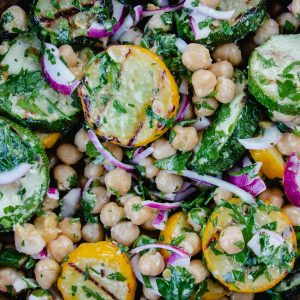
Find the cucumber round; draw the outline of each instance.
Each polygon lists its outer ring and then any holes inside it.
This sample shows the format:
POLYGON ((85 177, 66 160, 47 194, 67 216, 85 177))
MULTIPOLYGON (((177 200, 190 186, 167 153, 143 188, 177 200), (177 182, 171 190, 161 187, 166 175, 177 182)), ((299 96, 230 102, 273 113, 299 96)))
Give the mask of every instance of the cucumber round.
POLYGON ((300 80, 299 76, 300 66, 300 54, 299 50, 300 46, 300 35, 278 35, 273 37, 261 46, 255 49, 251 56, 249 63, 249 89, 251 94, 263 105, 272 110, 291 115, 296 115, 300 113, 300 80))
POLYGON ((23 34, 10 42, 10 46, 7 52, 1 60, 0 102, 0 112, 21 123, 28 126, 32 129, 44 132, 59 132, 68 129, 79 120, 81 109, 80 102, 77 96, 68 97, 53 90, 47 82, 42 72, 40 64, 40 53, 41 43, 35 35, 31 34, 23 34))
POLYGON ((224 104, 219 108, 211 125, 204 133, 199 150, 195 154, 192 162, 191 167, 201 174, 210 174, 217 175, 233 166, 243 155, 246 150, 238 141, 239 139, 252 137, 256 133, 260 116, 260 112, 257 106, 249 97, 245 89, 246 83, 246 79, 244 75, 241 71, 235 71, 235 80, 237 87, 237 91, 234 99, 228 104, 224 104))
MULTIPOLYGON (((263 21, 266 15, 266 9, 265 0, 220 0, 220 3, 218 7, 219 10, 226 11, 235 10, 234 17, 230 20, 217 20, 210 18, 208 18, 199 24, 204 28, 209 26, 211 32, 207 37, 196 41, 207 45, 215 45, 233 42, 243 38, 249 33, 255 31, 263 21)), ((190 9, 184 9, 177 12, 175 15, 177 30, 180 37, 194 42, 196 40, 190 25, 190 9)))
POLYGON ((0 116, 0 172, 10 171, 24 162, 32 165, 31 169, 22 177, 16 181, 10 184, 0 185, 0 231, 11 231, 14 224, 26 222, 35 213, 42 203, 48 187, 49 177, 49 164, 47 156, 38 138, 29 130, 17 124, 0 116))

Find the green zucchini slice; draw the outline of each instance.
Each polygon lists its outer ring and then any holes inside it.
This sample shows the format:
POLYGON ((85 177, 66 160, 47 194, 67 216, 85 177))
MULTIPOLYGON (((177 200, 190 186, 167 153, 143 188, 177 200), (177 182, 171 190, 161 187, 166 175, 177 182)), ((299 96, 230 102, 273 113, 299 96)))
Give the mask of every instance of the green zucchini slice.
POLYGON ((278 35, 273 37, 263 45, 255 49, 255 50, 251 56, 249 64, 249 85, 250 93, 262 104, 271 110, 275 110, 284 114, 295 115, 300 114, 300 80, 299 76, 300 66, 300 54, 299 50, 300 46, 300 35, 278 35))
POLYGON ((31 131, 0 116, 0 172, 8 172, 23 164, 29 164, 31 167, 24 176, 13 182, 0 185, 0 231, 11 231, 14 224, 26 222, 34 214, 41 204, 48 187, 49 175, 49 164, 47 156, 37 137, 31 131))
POLYGON ((246 150, 238 141, 238 139, 253 137, 257 129, 260 116, 260 112, 256 105, 249 97, 245 89, 246 85, 246 79, 244 75, 241 71, 235 71, 235 79, 237 90, 235 97, 231 103, 222 105, 217 112, 211 125, 204 133, 199 150, 195 154, 192 163, 192 167, 198 172, 202 174, 212 174, 217 175, 233 166, 242 156, 246 150))
POLYGON ((34 130, 38 130, 44 132, 56 132, 66 130, 78 121, 81 112, 80 101, 76 96, 68 97, 53 90, 46 81, 41 70, 40 61, 40 53, 41 43, 38 38, 31 34, 23 34, 10 42, 10 46, 7 52, 1 61, 0 102, 0 112, 29 127, 34 130))
MULTIPOLYGON (((220 3, 217 9, 223 11, 236 10, 231 20, 217 20, 212 18, 208 18, 198 24, 201 30, 209 26, 210 31, 209 35, 205 38, 196 41, 201 44, 212 45, 222 44, 236 41, 243 38, 249 33, 255 31, 263 21, 266 15, 266 9, 265 0, 220 0, 220 3)), ((190 9, 183 9, 176 13, 175 16, 177 30, 180 37, 191 41, 195 41, 195 37, 190 26, 190 9)))

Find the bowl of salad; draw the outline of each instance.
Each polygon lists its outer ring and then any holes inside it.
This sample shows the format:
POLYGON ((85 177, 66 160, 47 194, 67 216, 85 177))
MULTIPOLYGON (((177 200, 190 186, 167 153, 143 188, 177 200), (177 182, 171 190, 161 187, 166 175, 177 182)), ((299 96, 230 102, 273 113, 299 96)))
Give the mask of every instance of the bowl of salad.
POLYGON ((300 261, 298 251, 300 232, 300 1, 230 0, 162 0, 144 1, 118 0, 32 0, 28 1, 1 1, 0 7, 0 299, 45 300, 148 300, 256 300, 300 299, 300 261))

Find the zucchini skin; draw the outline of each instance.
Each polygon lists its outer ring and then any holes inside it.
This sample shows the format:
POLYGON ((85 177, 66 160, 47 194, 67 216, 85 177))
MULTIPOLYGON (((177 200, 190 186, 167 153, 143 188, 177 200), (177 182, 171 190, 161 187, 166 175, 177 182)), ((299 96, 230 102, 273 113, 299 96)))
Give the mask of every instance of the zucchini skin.
MULTIPOLYGON (((235 25, 231 27, 231 32, 221 30, 211 33, 207 38, 196 40, 190 26, 189 19, 189 15, 183 16, 176 13, 175 16, 175 21, 179 37, 186 39, 192 42, 196 42, 201 44, 212 45, 212 46, 227 43, 234 42, 243 38, 251 32, 255 31, 263 21, 266 15, 266 4, 265 0, 262 0, 258 6, 251 9, 243 15, 235 25)), ((181 14, 185 13, 181 9, 181 14)))
POLYGON ((223 120, 223 114, 226 106, 224 105, 217 111, 216 116, 212 124, 204 133, 200 148, 194 156, 191 166, 193 168, 200 174, 205 174, 218 175, 222 172, 227 170, 235 165, 242 157, 247 150, 239 143, 238 139, 248 138, 253 136, 257 130, 260 117, 260 111, 256 103, 247 95, 242 99, 243 107, 234 129, 232 133, 224 144, 219 152, 218 152, 213 159, 207 152, 203 151, 208 145, 214 144, 218 144, 219 134, 216 133, 215 129, 223 120), (201 164, 200 161, 202 158, 207 159, 207 163, 201 164))
MULTIPOLYGON (((6 123, 15 131, 20 135, 20 134, 24 135, 32 141, 36 150, 36 152, 39 156, 40 164, 42 165, 44 174, 47 181, 41 187, 40 193, 39 204, 35 211, 30 214, 24 215, 25 214, 15 216, 18 218, 18 223, 24 223, 32 217, 38 210, 42 205, 44 199, 49 186, 50 178, 50 166, 47 154, 41 143, 39 139, 33 132, 26 128, 10 120, 0 116, 0 120, 6 123)), ((8 232, 12 230, 12 228, 5 228, 0 224, 0 232, 8 232)), ((0 217, 0 221, 10 217, 4 216, 5 217, 0 217)))

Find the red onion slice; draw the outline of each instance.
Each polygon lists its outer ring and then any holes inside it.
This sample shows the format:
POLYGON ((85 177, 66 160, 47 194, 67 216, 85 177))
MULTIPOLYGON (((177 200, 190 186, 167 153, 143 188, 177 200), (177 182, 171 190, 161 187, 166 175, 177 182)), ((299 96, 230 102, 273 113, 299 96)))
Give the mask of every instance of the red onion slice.
POLYGON ((68 217, 72 217, 76 212, 79 207, 79 202, 81 198, 81 189, 79 188, 73 188, 75 189, 71 189, 62 199, 62 202, 61 211, 59 215, 62 218, 68 217))
POLYGON ((203 39, 208 37, 211 31, 211 30, 208 26, 204 28, 200 29, 199 27, 199 23, 207 19, 207 17, 201 13, 193 11, 190 16, 190 24, 191 28, 196 40, 203 39))
POLYGON ((106 160, 110 162, 113 166, 124 169, 125 170, 131 172, 129 171, 133 171, 136 169, 131 165, 129 165, 121 162, 114 157, 100 142, 96 134, 92 130, 88 130, 88 134, 91 141, 99 152, 100 153, 103 155, 106 160))
POLYGON ((137 254, 141 252, 142 251, 152 249, 163 249, 176 253, 182 257, 190 257, 189 254, 180 248, 175 246, 166 244, 158 243, 154 243, 152 244, 148 244, 137 247, 129 251, 130 254, 137 254))
POLYGON ((87 36, 93 38, 101 38, 110 36, 114 34, 120 27, 123 22, 125 16, 126 10, 125 6, 117 1, 116 0, 112 0, 113 10, 113 14, 112 18, 113 18, 117 21, 115 25, 113 27, 111 31, 107 31, 106 29, 102 24, 95 22, 92 23, 87 32, 87 36))
POLYGON ((94 176, 90 176, 87 181, 83 189, 82 194, 83 194, 88 191, 88 190, 92 183, 94 179, 94 176))
POLYGON ((184 120, 184 117, 188 110, 191 104, 191 100, 189 95, 185 96, 184 96, 180 105, 180 107, 177 115, 175 119, 175 121, 179 122, 184 120))
POLYGON ((159 210, 156 217, 153 222, 152 224, 155 229, 160 230, 164 230, 166 226, 166 223, 168 218, 169 212, 166 210, 159 210))
POLYGON ((12 183, 16 181, 22 177, 31 169, 32 165, 27 163, 21 163, 21 164, 17 166, 11 170, 7 171, 4 171, 0 173, 0 185, 4 185, 12 183))
POLYGON ((185 78, 184 78, 181 83, 181 84, 179 88, 179 93, 183 95, 189 95, 188 84, 188 80, 185 78))
POLYGON ((250 184, 242 187, 242 189, 250 193, 255 197, 259 195, 261 193, 266 190, 266 186, 264 182, 261 178, 257 176, 250 184))
POLYGON ((256 204, 255 199, 252 197, 253 196, 242 189, 230 183, 220 179, 211 176, 205 175, 200 175, 195 172, 187 170, 184 170, 180 172, 170 171, 168 171, 169 173, 183 176, 191 179, 201 183, 205 182, 222 188, 225 190, 229 191, 241 198, 242 201, 249 204, 256 204))
POLYGON ((208 118, 204 117, 199 117, 201 118, 198 118, 196 122, 192 125, 197 131, 200 131, 205 129, 209 127, 211 123, 211 122, 208 118))
POLYGON ((143 7, 140 5, 136 6, 134 8, 134 13, 135 13, 133 25, 136 26, 142 18, 143 16, 143 7))
POLYGON ((210 17, 216 19, 222 19, 220 20, 231 19, 233 16, 235 11, 234 10, 226 11, 222 11, 216 10, 205 5, 199 4, 195 6, 193 4, 193 0, 186 0, 184 3, 183 7, 186 8, 193 10, 193 12, 198 12, 204 15, 205 16, 210 17))
POLYGON ((122 22, 122 24, 112 37, 111 40, 112 43, 114 43, 118 41, 122 35, 126 32, 134 25, 134 21, 130 14, 125 17, 123 24, 122 22))
POLYGON ((49 199, 58 200, 59 200, 59 193, 58 189, 50 187, 49 187, 47 192, 47 196, 49 199))
POLYGON ((59 51, 57 47, 49 43, 45 43, 46 50, 44 54, 41 59, 41 63, 42 69, 47 80, 52 88, 58 92, 67 96, 71 96, 74 91, 78 86, 80 82, 75 76, 68 68, 60 58, 59 51))
POLYGON ((186 50, 187 46, 187 44, 184 40, 180 38, 176 38, 175 44, 180 52, 182 53, 186 50))
POLYGON ((143 13, 143 17, 147 17, 152 16, 156 14, 164 13, 178 10, 182 8, 184 3, 184 1, 182 1, 176 5, 163 7, 159 9, 151 10, 144 10, 143 13))
POLYGON ((167 265, 171 265, 176 266, 187 268, 190 264, 190 257, 183 257, 179 255, 176 253, 172 253, 168 259, 167 261, 167 265))
POLYGON ((32 258, 40 260, 48 258, 48 255, 47 248, 44 248, 42 251, 36 254, 31 255, 32 258))
POLYGON ((271 148, 277 144, 281 139, 283 134, 282 134, 274 124, 272 124, 269 128, 265 129, 264 134, 263 136, 255 137, 256 138, 241 139, 237 140, 247 149, 256 150, 261 150, 269 148, 271 148))
POLYGON ((300 207, 300 161, 297 156, 295 152, 289 157, 289 158, 286 164, 284 172, 283 183, 285 193, 289 201, 294 205, 300 207))
POLYGON ((138 148, 138 149, 134 154, 134 158, 132 159, 132 163, 134 164, 138 164, 144 159, 149 156, 153 153, 153 149, 152 147, 148 147, 147 149, 141 152, 140 153, 141 148, 138 148), (137 151, 140 152, 136 154, 137 151))
POLYGON ((170 210, 178 208, 181 206, 182 202, 165 203, 161 203, 149 200, 146 200, 141 203, 142 205, 148 207, 161 210, 170 210))

